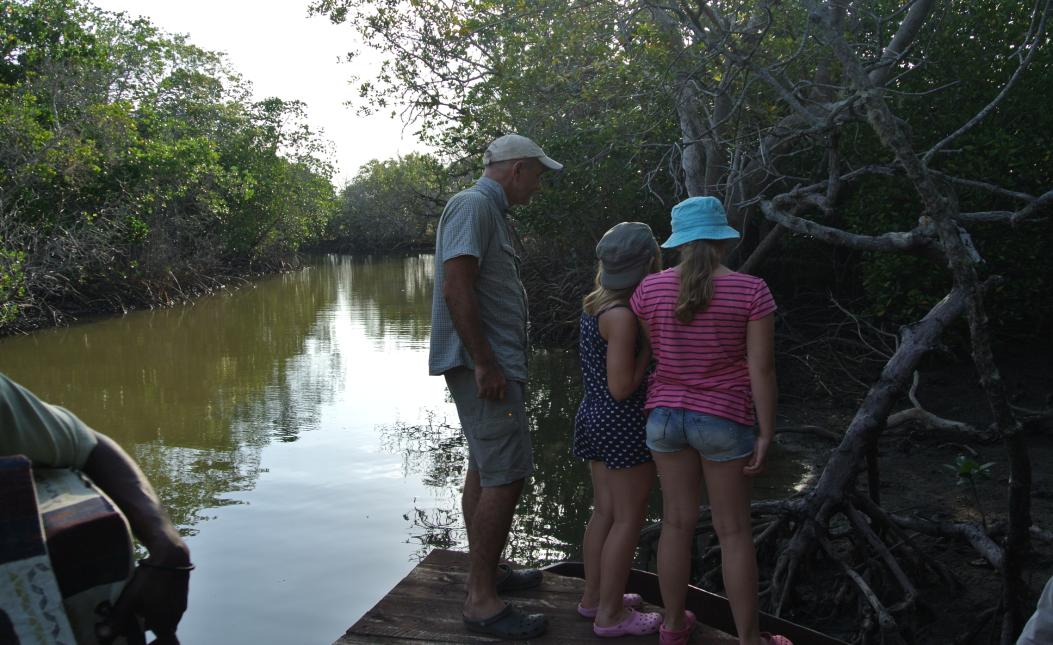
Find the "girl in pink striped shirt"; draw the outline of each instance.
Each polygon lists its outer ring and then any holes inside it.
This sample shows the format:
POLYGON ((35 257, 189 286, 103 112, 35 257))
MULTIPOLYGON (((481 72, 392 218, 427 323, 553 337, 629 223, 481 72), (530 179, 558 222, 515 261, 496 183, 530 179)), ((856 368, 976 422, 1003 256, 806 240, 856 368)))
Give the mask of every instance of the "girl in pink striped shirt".
POLYGON ((663 499, 663 522, 658 551, 658 573, 666 614, 660 633, 661 644, 687 643, 696 619, 684 606, 690 571, 690 549, 698 514, 702 479, 707 487, 714 526, 721 548, 724 583, 741 645, 792 645, 784 636, 760 633, 758 620, 757 571, 750 517, 751 478, 763 472, 769 445, 774 434, 777 391, 773 353, 774 301, 763 279, 731 271, 722 262, 728 241, 740 236, 728 223, 720 200, 709 196, 688 198, 672 209, 672 234, 662 247, 680 249, 679 265, 644 279, 629 302, 649 337, 657 367, 648 387, 646 408, 649 412, 646 435, 660 477, 663 499), (759 433, 753 430, 755 412, 759 433))

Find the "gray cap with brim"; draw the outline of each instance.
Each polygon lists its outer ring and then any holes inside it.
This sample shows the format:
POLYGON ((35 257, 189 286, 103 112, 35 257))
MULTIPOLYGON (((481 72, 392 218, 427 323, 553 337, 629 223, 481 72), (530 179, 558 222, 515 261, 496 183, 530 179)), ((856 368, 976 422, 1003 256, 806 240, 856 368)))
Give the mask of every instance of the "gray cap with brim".
POLYGON ((596 246, 596 255, 600 263, 599 281, 602 286, 609 289, 623 289, 634 287, 647 275, 658 252, 657 244, 650 226, 641 222, 621 222, 607 231, 596 246))
POLYGON ((548 169, 555 171, 563 170, 563 165, 547 156, 541 147, 529 138, 515 134, 509 134, 498 138, 491 143, 483 154, 484 167, 494 163, 516 159, 535 158, 548 169))

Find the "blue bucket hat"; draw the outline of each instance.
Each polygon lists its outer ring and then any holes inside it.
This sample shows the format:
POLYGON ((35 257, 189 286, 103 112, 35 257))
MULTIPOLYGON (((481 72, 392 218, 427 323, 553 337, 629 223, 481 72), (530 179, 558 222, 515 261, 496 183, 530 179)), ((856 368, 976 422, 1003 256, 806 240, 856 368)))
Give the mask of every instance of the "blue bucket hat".
POLYGON ((711 196, 695 196, 687 199, 674 206, 671 213, 672 234, 661 246, 665 248, 673 248, 697 240, 704 239, 715 240, 740 238, 739 232, 729 226, 724 208, 720 200, 711 196))

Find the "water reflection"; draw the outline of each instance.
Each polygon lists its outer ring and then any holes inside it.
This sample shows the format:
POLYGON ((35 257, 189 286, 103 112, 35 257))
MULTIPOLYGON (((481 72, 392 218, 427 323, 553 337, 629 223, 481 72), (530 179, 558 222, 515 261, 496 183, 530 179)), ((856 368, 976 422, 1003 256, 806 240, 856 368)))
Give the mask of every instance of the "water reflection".
MULTIPOLYGON (((378 444, 378 427, 406 419, 406 427, 444 415, 440 381, 427 377, 426 351, 430 320, 431 257, 361 258, 321 257, 309 267, 176 309, 143 312, 0 341, 0 369, 50 401, 71 408, 93 426, 113 436, 138 459, 180 529, 189 535, 197 566, 189 610, 179 630, 186 642, 331 642, 403 575, 415 555, 396 547, 417 535, 405 529, 414 504, 438 515, 435 521, 415 517, 438 537, 420 533, 419 547, 455 544, 457 537, 443 538, 439 526, 451 524, 456 488, 445 480, 416 481, 420 465, 411 461, 400 469, 378 444)), ((418 441, 418 452, 432 448, 434 436, 418 441)))
MULTIPOLYGON (((181 530, 194 536, 190 545, 198 562, 188 614, 179 630, 185 642, 332 642, 433 548, 466 548, 460 496, 467 448, 441 378, 426 375, 433 257, 422 255, 404 258, 325 256, 305 269, 176 309, 138 312, 123 317, 0 340, 0 369, 46 399, 74 410, 90 424, 114 437, 139 460, 181 530)), ((581 389, 576 351, 566 348, 535 352, 531 358, 527 405, 534 443, 536 473, 527 486, 517 511, 507 555, 519 562, 537 564, 578 557, 591 497, 587 466, 571 456, 573 422, 581 389)), ((789 463, 786 475, 770 474, 771 491, 777 494, 800 480, 800 468, 789 463)), ((657 491, 649 515, 658 518, 657 491)))
POLYGON ((354 311, 356 320, 363 325, 366 335, 379 346, 394 340, 394 349, 419 349, 427 347, 430 331, 430 313, 433 272, 432 256, 424 255, 394 266, 390 258, 380 257, 351 258, 331 255, 328 262, 336 263, 345 274, 355 304, 354 311))
MULTIPOLYGON (((587 465, 572 456, 573 421, 582 394, 577 351, 550 349, 532 353, 530 364, 527 411, 531 426, 536 471, 526 486, 514 519, 506 555, 517 562, 532 565, 543 565, 565 559, 580 559, 582 539, 591 509, 591 484, 587 465)), ((384 426, 381 430, 386 450, 402 455, 404 471, 408 474, 418 473, 428 485, 448 492, 422 503, 418 499, 404 517, 410 522, 413 539, 420 543, 419 556, 424 557, 431 546, 466 548, 467 544, 457 493, 463 481, 467 448, 456 421, 439 423, 431 419, 427 423, 415 425, 401 423, 384 426)), ((806 467, 792 459, 786 459, 778 446, 773 446, 768 474, 755 483, 755 498, 762 499, 781 497, 793 489, 808 472, 806 467)), ((648 522, 657 521, 661 516, 661 496, 656 483, 647 508, 648 522)))

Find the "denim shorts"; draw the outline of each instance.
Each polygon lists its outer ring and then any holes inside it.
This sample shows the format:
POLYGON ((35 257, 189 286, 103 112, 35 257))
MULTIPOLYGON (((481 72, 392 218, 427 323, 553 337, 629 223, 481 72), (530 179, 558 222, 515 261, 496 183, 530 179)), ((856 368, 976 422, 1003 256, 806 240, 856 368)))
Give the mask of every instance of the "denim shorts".
POLYGON ((706 459, 712 461, 729 461, 742 458, 752 454, 754 448, 755 434, 753 427, 724 418, 679 408, 658 407, 650 411, 646 428, 646 444, 651 451, 664 453, 680 451, 689 447, 694 448, 706 459))

